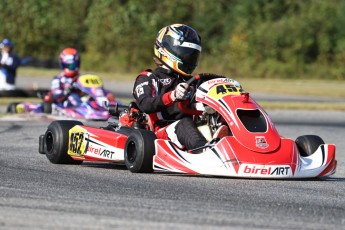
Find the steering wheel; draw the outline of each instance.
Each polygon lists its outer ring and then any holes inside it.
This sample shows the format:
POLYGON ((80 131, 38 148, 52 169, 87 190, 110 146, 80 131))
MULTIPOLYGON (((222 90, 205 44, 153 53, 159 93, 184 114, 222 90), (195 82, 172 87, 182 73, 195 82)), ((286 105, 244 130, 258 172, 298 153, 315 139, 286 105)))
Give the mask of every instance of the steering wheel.
MULTIPOLYGON (((183 100, 185 101, 180 101, 178 102, 178 106, 181 111, 182 112, 189 115, 201 115, 202 113, 203 112, 192 108, 191 104, 191 100, 183 100)), ((189 89, 189 87, 193 82, 198 80, 200 79, 200 75, 197 74, 191 78, 186 82, 189 89)), ((193 99, 195 95, 192 95, 192 97, 193 99)))
MULTIPOLYGON (((216 74, 206 73, 202 73, 194 76, 187 81, 188 87, 197 80, 196 89, 204 82, 212 79, 219 78, 226 78, 225 76, 216 74)), ((202 113, 202 111, 197 110, 191 107, 191 104, 193 104, 195 97, 195 91, 194 94, 191 98, 191 100, 187 100, 178 102, 178 106, 183 113, 191 115, 201 115, 202 113)))

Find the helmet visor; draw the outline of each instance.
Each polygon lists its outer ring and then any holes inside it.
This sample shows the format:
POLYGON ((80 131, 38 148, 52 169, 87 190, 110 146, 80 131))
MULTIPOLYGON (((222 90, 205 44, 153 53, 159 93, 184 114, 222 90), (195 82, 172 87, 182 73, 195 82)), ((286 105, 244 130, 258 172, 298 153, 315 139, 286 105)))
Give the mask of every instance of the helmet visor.
POLYGON ((78 69, 79 67, 79 66, 78 62, 74 62, 72 63, 62 63, 62 65, 63 69, 67 69, 71 71, 74 71, 78 69))
POLYGON ((182 71, 187 74, 191 74, 195 69, 197 66, 199 62, 199 57, 201 52, 201 48, 202 47, 197 44, 188 42, 184 42, 180 43, 175 39, 173 37, 167 36, 163 41, 163 47, 164 47, 172 54, 177 58, 179 59, 178 64, 178 68, 182 71))
POLYGON ((184 52, 184 55, 180 57, 183 61, 183 63, 179 63, 178 65, 179 69, 186 73, 187 74, 192 74, 196 67, 198 66, 200 54, 200 51, 194 49, 184 48, 189 50, 189 52, 184 52))

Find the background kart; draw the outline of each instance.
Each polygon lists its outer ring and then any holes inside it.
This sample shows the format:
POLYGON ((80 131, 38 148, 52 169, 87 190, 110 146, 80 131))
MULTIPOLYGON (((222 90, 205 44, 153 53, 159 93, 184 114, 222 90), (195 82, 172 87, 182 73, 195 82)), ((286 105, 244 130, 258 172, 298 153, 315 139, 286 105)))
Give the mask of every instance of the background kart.
POLYGON ((119 103, 112 98, 107 98, 107 93, 105 89, 102 81, 100 77, 96 75, 89 74, 85 74, 78 77, 77 81, 73 84, 73 88, 80 90, 82 93, 80 96, 82 102, 79 106, 75 107, 64 107, 63 103, 53 102, 49 92, 47 95, 39 96, 43 99, 42 103, 34 104, 36 103, 15 102, 8 105, 7 112, 10 113, 22 113, 39 114, 43 113, 56 115, 69 117, 78 119, 80 118, 84 119, 101 120, 107 120, 110 116, 107 110, 104 108, 102 103, 105 101, 110 104, 114 104, 119 103))
POLYGON ((108 126, 99 128, 84 126, 80 121, 55 121, 50 124, 45 134, 39 137, 39 152, 45 154, 52 163, 66 163, 79 164, 83 161, 98 161, 122 163, 132 172, 153 172, 154 170, 181 173, 234 177, 277 178, 287 179, 292 178, 307 178, 327 176, 334 174, 336 169, 335 144, 327 144, 317 135, 303 135, 294 140, 280 136, 269 116, 236 81, 216 75, 201 74, 192 78, 188 83, 197 80, 197 89, 191 104, 185 102, 179 102, 180 109, 184 112, 195 116, 195 121, 199 129, 209 142, 205 147, 188 151, 180 149, 164 137, 167 126, 160 127, 147 115, 139 111, 135 103, 130 104, 126 110, 119 115, 118 109, 114 106, 109 107, 109 112, 112 116, 108 122, 108 126), (118 117, 126 122, 127 126, 119 126, 118 117), (192 109, 191 105, 198 108, 198 110, 192 109), (222 133, 217 132, 221 127, 222 133))

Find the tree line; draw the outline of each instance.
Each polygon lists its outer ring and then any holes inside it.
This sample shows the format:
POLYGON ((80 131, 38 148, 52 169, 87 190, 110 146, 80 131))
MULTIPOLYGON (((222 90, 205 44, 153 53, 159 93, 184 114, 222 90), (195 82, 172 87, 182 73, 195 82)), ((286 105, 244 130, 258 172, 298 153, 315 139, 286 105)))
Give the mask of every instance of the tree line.
POLYGON ((21 56, 29 56, 44 60, 56 60, 62 49, 66 47, 76 47, 82 55, 82 68, 86 70, 114 72, 138 72, 147 68, 153 68, 153 46, 157 32, 164 26, 175 23, 183 23, 191 26, 197 30, 201 36, 203 49, 198 72, 212 72, 236 77, 283 78, 300 78, 345 79, 345 1, 338 0, 216 0, 51 0, 0 0, 0 36, 9 38, 15 43, 15 51, 21 56))

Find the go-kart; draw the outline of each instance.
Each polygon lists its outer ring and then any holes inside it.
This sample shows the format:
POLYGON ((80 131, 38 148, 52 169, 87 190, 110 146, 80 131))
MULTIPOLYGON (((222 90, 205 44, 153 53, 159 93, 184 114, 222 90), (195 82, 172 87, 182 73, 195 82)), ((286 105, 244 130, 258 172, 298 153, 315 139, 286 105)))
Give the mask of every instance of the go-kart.
POLYGON ((191 102, 179 102, 180 109, 185 113, 192 114, 199 129, 209 142, 205 146, 191 150, 181 149, 165 138, 162 134, 167 126, 160 127, 155 124, 149 115, 142 113, 134 102, 123 110, 115 106, 108 107, 109 112, 112 116, 108 121, 108 126, 98 128, 87 126, 78 121, 55 121, 50 124, 46 132, 39 137, 39 152, 46 155, 50 162, 57 164, 79 164, 85 161, 94 161, 113 162, 123 164, 133 173, 149 173, 155 171, 222 176, 228 177, 279 178, 283 179, 296 178, 310 178, 328 176, 336 172, 335 144, 327 144, 317 135, 303 135, 294 140, 280 136, 271 119, 267 114, 236 81, 216 75, 200 74, 191 78, 187 84, 196 83, 196 91, 191 102), (226 129, 222 136, 215 136, 216 132, 221 126, 226 129), (125 122, 119 122, 119 118, 126 117, 125 122))
POLYGON ((77 90, 81 93, 80 98, 82 102, 79 106, 73 107, 65 107, 62 102, 57 102, 53 100, 49 92, 45 95, 38 95, 43 99, 41 103, 36 104, 34 103, 18 102, 14 102, 8 105, 7 110, 8 113, 18 113, 41 114, 43 113, 80 119, 107 120, 110 116, 107 110, 103 106, 103 102, 106 101, 107 103, 114 104, 119 103, 113 98, 107 98, 107 93, 105 89, 102 81, 100 77, 96 75, 90 74, 85 74, 80 76, 73 84, 72 91, 77 90))

